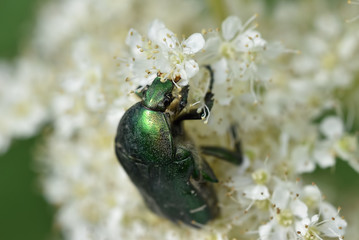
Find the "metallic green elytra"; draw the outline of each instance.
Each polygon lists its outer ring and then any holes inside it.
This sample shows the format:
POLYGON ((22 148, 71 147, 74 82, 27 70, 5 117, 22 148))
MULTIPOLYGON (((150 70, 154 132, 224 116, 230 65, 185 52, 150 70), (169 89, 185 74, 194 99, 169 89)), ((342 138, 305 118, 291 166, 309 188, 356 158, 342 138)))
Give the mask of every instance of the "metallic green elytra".
MULTIPOLYGON (((119 161, 141 194, 147 206, 155 213, 177 223, 181 222, 198 228, 219 215, 219 209, 217 205, 217 198, 212 183, 218 181, 212 170, 206 161, 199 157, 193 145, 188 140, 182 126, 182 121, 188 119, 201 119, 202 113, 194 109, 184 111, 186 106, 189 87, 184 87, 174 98, 174 83, 170 80, 162 81, 158 76, 149 87, 147 86, 137 93, 142 99, 125 112, 119 124, 115 141, 115 151, 119 161)), ((242 161, 239 144, 234 152, 218 147, 202 147, 202 153, 213 155, 239 165, 242 161)), ((205 98, 206 104, 210 109, 213 104, 213 95, 210 89, 205 98)), ((212 83, 213 75, 210 70, 212 83)))

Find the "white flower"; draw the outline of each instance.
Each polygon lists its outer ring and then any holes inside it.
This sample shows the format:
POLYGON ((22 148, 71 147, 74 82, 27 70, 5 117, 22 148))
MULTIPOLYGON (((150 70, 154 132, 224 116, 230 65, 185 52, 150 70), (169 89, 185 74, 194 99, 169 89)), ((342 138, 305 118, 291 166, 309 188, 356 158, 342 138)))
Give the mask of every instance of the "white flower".
POLYGON ((149 84, 159 72, 164 79, 169 79, 175 82, 182 86, 187 85, 190 79, 196 75, 199 70, 199 67, 197 63, 193 58, 195 54, 199 52, 204 46, 205 42, 202 35, 199 33, 195 33, 180 43, 175 34, 165 27, 165 26, 160 20, 154 20, 150 26, 148 32, 148 40, 144 40, 135 30, 131 29, 129 32, 126 42, 131 48, 133 56, 130 70, 132 74, 131 78, 137 79, 137 84, 149 84))
POLYGON ((336 157, 338 156, 350 163, 354 169, 358 169, 358 158, 354 156, 358 150, 358 143, 356 137, 349 134, 345 133, 344 126, 342 119, 336 116, 328 116, 318 126, 320 132, 324 138, 320 138, 311 144, 299 145, 294 147, 291 153, 291 160, 295 168, 294 170, 298 173, 310 172, 314 171, 317 163, 322 168, 326 168, 334 166, 336 161, 336 157))
POLYGON ((245 187, 243 191, 244 197, 250 199, 254 201, 259 200, 259 201, 267 199, 271 196, 268 189, 266 185, 269 181, 270 177, 270 173, 267 170, 263 169, 258 169, 251 174, 253 184, 249 184, 247 187, 245 187))
POLYGON ((301 145, 297 146, 291 151, 291 160, 293 161, 295 168, 294 168, 296 172, 301 173, 308 172, 312 172, 315 168, 315 164, 312 160, 309 154, 309 147, 307 146, 299 146, 301 145))
POLYGON ((346 135, 342 136, 338 141, 337 140, 334 146, 334 150, 339 157, 344 160, 348 162, 352 167, 354 169, 358 172, 359 172, 359 142, 358 137, 355 135, 344 134, 346 135))
MULTIPOLYGON (((13 137, 22 137, 36 134, 41 124, 50 116, 54 130, 47 134, 41 156, 43 186, 47 200, 56 206, 56 220, 65 239, 161 239, 168 240, 191 239, 257 239, 282 240, 340 238, 346 231, 346 223, 332 206, 324 202, 317 186, 301 186, 298 179, 301 173, 313 171, 317 163, 320 167, 332 167, 338 157, 349 162, 354 169, 359 169, 357 134, 345 132, 351 118, 327 116, 318 124, 312 120, 322 115, 324 108, 334 106, 340 117, 343 94, 354 105, 359 102, 345 93, 357 92, 358 50, 359 36, 355 24, 344 24, 338 10, 323 14, 325 1, 278 1, 269 14, 263 14, 260 33, 253 22, 256 16, 244 23, 236 16, 228 17, 222 24, 221 31, 204 31, 203 36, 196 32, 183 41, 158 20, 153 21, 144 37, 133 29, 127 32, 130 27, 140 28, 157 16, 178 32, 192 33, 214 21, 204 8, 203 1, 159 0, 132 1, 128 0, 64 0, 51 2, 42 12, 34 41, 19 58, 27 68, 17 63, 8 72, 0 70, 0 109, 3 116, 0 120, 0 151, 4 151, 13 137), (207 158, 220 182, 215 188, 221 215, 199 230, 175 225, 166 219, 156 216, 146 207, 137 190, 116 160, 113 149, 113 140, 118 122, 129 107, 139 100, 131 91, 152 81, 158 74, 181 86, 189 84, 188 106, 194 105, 199 109, 206 109, 203 97, 208 90, 209 78, 205 65, 210 65, 214 72, 214 104, 208 126, 199 121, 185 121, 184 130, 192 140, 184 143, 197 158, 204 157, 194 149, 204 146, 217 146, 232 149, 233 141, 228 132, 233 124, 238 125, 238 137, 241 141, 244 161, 240 167, 207 158), (289 55, 274 61, 273 57, 284 51, 281 44, 270 44, 261 35, 275 38, 303 51, 301 55, 289 55), (127 33, 126 46, 122 43, 127 33), (268 155, 271 161, 262 161, 268 155)), ((267 10, 263 1, 230 1, 224 1, 230 5, 233 13, 267 10)))
POLYGON ((308 240, 320 240, 324 237, 336 238, 340 240, 344 238, 344 233, 347 225, 346 221, 339 216, 338 215, 339 212, 331 205, 325 202, 320 204, 320 213, 314 215, 310 218, 306 218, 296 223, 296 229, 299 239, 308 240))
POLYGON ((358 150, 358 140, 356 136, 345 132, 343 122, 341 118, 335 116, 331 116, 324 119, 319 126, 320 131, 325 137, 325 139, 318 141, 314 150, 314 158, 322 168, 332 166, 335 164, 335 159, 337 156, 346 161, 357 171, 359 171, 359 161, 357 156, 358 150))
POLYGON ((321 207, 321 214, 323 218, 322 224, 317 228, 326 236, 340 239, 344 239, 344 235, 347 224, 345 220, 340 216, 339 215, 339 211, 332 206, 331 204, 324 202, 323 202, 320 207, 321 207))
POLYGON ((284 50, 279 49, 268 51, 268 43, 263 39, 258 31, 253 30, 257 25, 248 27, 257 16, 256 14, 243 25, 239 18, 235 16, 231 16, 223 21, 221 34, 216 32, 212 33, 210 31, 204 48, 205 52, 199 56, 199 62, 206 64, 211 63, 214 71, 215 84, 214 91, 220 105, 227 105, 231 102, 233 98, 244 92, 250 92, 256 99, 254 85, 254 81, 267 82, 271 77, 271 73, 265 62, 268 57, 274 57, 284 50), (250 85, 242 83, 248 81, 250 85))
POLYGON ((310 212, 311 211, 316 211, 319 207, 322 201, 322 197, 321 193, 319 189, 316 185, 306 185, 302 190, 302 191, 300 194, 300 196, 302 200, 307 206, 310 212))
POLYGON ((320 130, 327 138, 332 139, 338 138, 342 135, 344 131, 344 127, 342 121, 339 117, 334 116, 330 116, 330 117, 325 118, 321 123, 319 127, 320 130))
POLYGON ((2 116, 0 120, 0 153, 6 151, 13 138, 23 138, 30 137, 36 134, 45 121, 50 118, 48 100, 50 93, 46 91, 48 86, 51 86, 51 79, 45 83, 42 82, 42 77, 47 75, 47 71, 43 69, 43 66, 35 59, 23 58, 25 59, 18 60, 12 68, 0 62, 0 111, 2 116))
POLYGON ((276 186, 273 192, 271 199, 272 206, 271 213, 272 216, 270 221, 259 228, 260 240, 274 239, 278 240, 295 239, 296 233, 294 228, 295 224, 308 216, 308 208, 305 203, 300 200, 296 192, 299 190, 293 184, 281 182, 279 181, 276 186))
POLYGON ((317 223, 319 219, 319 215, 315 215, 310 218, 306 218, 296 223, 296 229, 298 236, 299 234, 299 239, 307 240, 308 239, 319 240, 321 239, 320 234, 317 229, 316 226, 317 223))
POLYGON ((321 168, 325 168, 330 167, 335 165, 335 155, 332 150, 332 142, 330 141, 321 141, 317 143, 315 148, 313 152, 313 158, 318 164, 321 168))

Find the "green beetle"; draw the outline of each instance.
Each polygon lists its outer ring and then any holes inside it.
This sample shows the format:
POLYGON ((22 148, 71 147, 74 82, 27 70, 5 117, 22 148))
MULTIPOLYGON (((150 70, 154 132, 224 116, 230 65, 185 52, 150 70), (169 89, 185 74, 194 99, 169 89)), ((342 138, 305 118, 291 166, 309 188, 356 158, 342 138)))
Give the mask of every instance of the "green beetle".
MULTIPOLYGON (((195 109, 183 111, 186 106, 189 87, 184 87, 176 97, 173 96, 174 84, 171 80, 163 81, 157 76, 149 87, 147 86, 137 93, 143 100, 137 103, 127 110, 120 121, 115 140, 115 151, 119 161, 141 194, 147 206, 155 213, 177 223, 181 222, 196 228, 200 227, 218 216, 219 212, 216 195, 211 182, 219 182, 208 164, 204 159, 199 158, 196 149, 189 143, 182 126, 182 121, 188 119, 201 119, 203 112, 199 112, 195 109)), ((218 147, 203 147, 201 151, 205 154, 213 155, 239 165, 242 160, 239 142, 236 143, 236 151, 231 151, 218 147)), ((213 104, 213 95, 211 91, 213 83, 213 73, 209 67, 211 78, 210 90, 205 97, 206 105, 211 108, 213 104)))

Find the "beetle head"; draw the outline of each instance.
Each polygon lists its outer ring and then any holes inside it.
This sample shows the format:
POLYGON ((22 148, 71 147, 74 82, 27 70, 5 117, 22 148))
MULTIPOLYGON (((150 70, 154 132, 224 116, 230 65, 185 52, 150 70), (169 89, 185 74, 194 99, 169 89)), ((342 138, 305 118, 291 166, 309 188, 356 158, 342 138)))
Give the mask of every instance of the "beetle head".
POLYGON ((171 80, 167 80, 164 82, 162 82, 160 77, 156 77, 152 83, 147 89, 144 93, 143 102, 145 106, 153 110, 160 111, 165 111, 166 109, 170 104, 173 100, 172 92, 174 85, 171 80))

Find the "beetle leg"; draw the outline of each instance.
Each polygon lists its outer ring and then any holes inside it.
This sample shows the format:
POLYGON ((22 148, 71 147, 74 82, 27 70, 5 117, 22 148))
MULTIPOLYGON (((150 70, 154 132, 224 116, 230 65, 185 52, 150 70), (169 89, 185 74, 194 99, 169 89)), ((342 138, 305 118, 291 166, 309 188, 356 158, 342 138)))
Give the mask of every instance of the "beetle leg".
POLYGON ((144 99, 144 95, 147 90, 149 86, 150 85, 145 85, 147 86, 138 86, 136 90, 134 92, 140 99, 144 99))
POLYGON ((189 164, 193 166, 190 173, 189 171, 189 177, 193 177, 195 179, 203 179, 210 182, 218 182, 218 180, 211 168, 205 160, 195 161, 191 152, 188 150, 182 147, 178 147, 177 149, 176 158, 176 162, 191 161, 193 161, 189 164))
MULTIPOLYGON (((193 108, 188 110, 184 112, 181 112, 187 104, 188 92, 188 86, 186 86, 181 92, 181 101, 179 115, 175 120, 176 121, 173 122, 178 123, 184 120, 201 120, 206 110, 204 108, 200 111, 197 110, 199 109, 193 108)), ((204 98, 204 102, 209 112, 212 109, 214 101, 213 96, 215 95, 212 93, 213 83, 214 81, 213 72, 210 66, 208 64, 206 67, 208 70, 210 74, 210 81, 208 90, 204 98)))
POLYGON ((229 150, 225 148, 212 146, 203 146, 205 147, 201 147, 202 153, 208 155, 214 156, 221 159, 234 164, 239 165, 242 163, 242 154, 238 152, 229 150))
POLYGON ((241 164, 243 160, 243 156, 241 147, 241 143, 237 136, 236 131, 236 127, 232 125, 231 130, 231 134, 234 140, 235 140, 234 147, 234 151, 222 147, 214 146, 205 146, 201 147, 202 153, 213 156, 234 164, 239 165, 241 164))
POLYGON ((179 113, 187 106, 188 98, 189 89, 189 85, 186 86, 185 86, 181 89, 180 96, 180 101, 178 107, 178 113, 179 113))
POLYGON ((205 160, 201 160, 201 162, 200 164, 196 164, 194 175, 194 178, 201 178, 207 181, 217 183, 218 181, 218 180, 214 173, 212 169, 209 165, 205 160))

